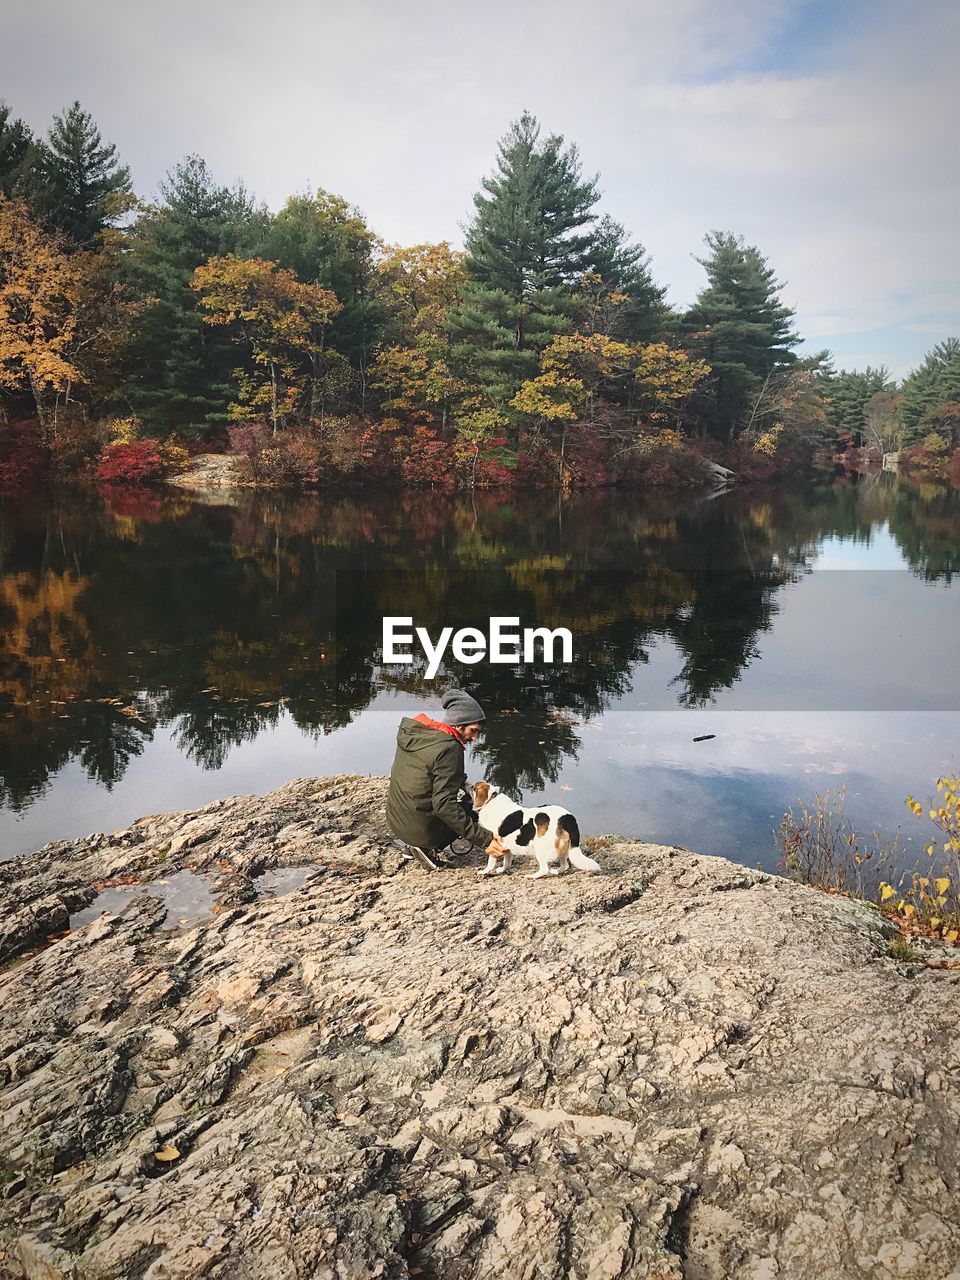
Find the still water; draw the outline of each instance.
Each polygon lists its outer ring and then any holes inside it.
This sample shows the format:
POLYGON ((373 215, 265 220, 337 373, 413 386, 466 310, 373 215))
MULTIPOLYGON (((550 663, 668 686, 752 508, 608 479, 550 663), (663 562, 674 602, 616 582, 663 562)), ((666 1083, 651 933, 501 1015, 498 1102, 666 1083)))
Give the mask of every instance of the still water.
POLYGON ((376 494, 347 498, 250 494, 201 501, 151 492, 0 500, 0 856, 10 857, 50 840, 121 827, 140 815, 196 806, 228 794, 262 792, 294 777, 338 772, 387 773, 399 716, 434 707, 443 687, 462 684, 479 698, 490 716, 483 742, 468 758, 468 776, 491 778, 529 805, 550 798, 575 810, 585 833, 617 831, 775 868, 773 832, 786 808, 845 784, 847 814, 862 831, 903 829, 906 854, 925 843, 927 828, 905 811, 904 795, 929 796, 939 775, 960 767, 960 494, 879 474, 711 498, 613 494, 567 501, 376 494), (383 615, 408 615, 435 636, 442 626, 487 628, 490 615, 518 617, 521 626, 568 627, 576 643, 572 665, 446 663, 434 682, 424 680, 423 663, 385 667, 380 653, 383 615))

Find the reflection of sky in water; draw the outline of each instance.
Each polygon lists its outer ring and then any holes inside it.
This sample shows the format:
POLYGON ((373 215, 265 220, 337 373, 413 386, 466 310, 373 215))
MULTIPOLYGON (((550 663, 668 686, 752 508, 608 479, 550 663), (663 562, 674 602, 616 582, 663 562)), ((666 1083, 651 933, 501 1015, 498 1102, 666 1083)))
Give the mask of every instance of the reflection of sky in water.
POLYGON ((905 563, 903 554, 887 524, 873 525, 868 540, 859 542, 834 536, 825 537, 818 545, 814 568, 818 570, 887 570, 903 568, 905 563))
MULTIPOLYGON (((717 689, 712 698, 715 708, 760 711, 772 708, 807 710, 844 708, 878 710, 960 709, 960 683, 953 674, 960 669, 960 590, 925 581, 906 570, 814 572, 782 587, 775 597, 771 628, 758 636, 759 656, 748 662, 730 687, 717 689)), ((674 679, 684 660, 673 639, 663 638, 649 648, 649 662, 633 669, 633 692, 624 699, 625 705, 668 709, 676 704, 677 688, 674 679)))
MULTIPOLYGON (((617 832, 774 867, 772 831, 788 806, 812 801, 815 791, 847 783, 847 812, 857 828, 868 833, 878 826, 891 833, 900 825, 912 840, 905 848, 920 847, 926 826, 908 814, 902 800, 909 792, 924 800, 942 772, 960 769, 960 712, 753 712, 716 710, 614 711, 577 729, 581 744, 577 758, 567 760, 556 783, 541 794, 524 793, 525 804, 548 799, 565 804, 578 815, 585 833, 617 832), (697 744, 691 739, 710 732, 717 737, 697 744)), ((202 772, 175 747, 175 728, 160 729, 111 793, 92 786, 81 768, 72 763, 52 782, 52 795, 40 800, 19 820, 3 815, 5 853, 28 851, 51 839, 120 827, 145 813, 191 808, 229 794, 261 793, 296 777, 338 773, 388 774, 399 717, 423 706, 415 698, 381 694, 374 705, 352 724, 314 742, 305 738, 287 715, 256 738, 233 749, 220 772, 202 772)), ((470 753, 467 775, 475 779, 483 775, 483 755, 470 753)))

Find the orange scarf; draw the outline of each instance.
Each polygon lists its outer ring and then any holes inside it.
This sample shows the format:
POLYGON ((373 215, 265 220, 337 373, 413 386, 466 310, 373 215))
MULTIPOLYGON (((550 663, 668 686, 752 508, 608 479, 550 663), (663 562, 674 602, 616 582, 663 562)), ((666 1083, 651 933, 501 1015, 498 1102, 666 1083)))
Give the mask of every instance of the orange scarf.
POLYGON ((465 748, 466 742, 456 727, 447 724, 433 719, 422 712, 413 717, 414 721, 426 726, 440 731, 448 735, 454 737, 465 748))

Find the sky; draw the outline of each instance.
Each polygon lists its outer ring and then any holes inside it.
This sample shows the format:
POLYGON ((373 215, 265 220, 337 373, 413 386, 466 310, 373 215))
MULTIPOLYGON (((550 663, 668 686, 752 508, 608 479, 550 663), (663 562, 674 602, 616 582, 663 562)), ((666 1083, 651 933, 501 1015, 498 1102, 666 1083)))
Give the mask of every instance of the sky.
POLYGON ((690 303, 703 282, 703 235, 712 228, 734 231, 759 248, 774 268, 809 351, 830 348, 839 369, 883 365, 902 378, 937 341, 960 333, 960 258, 955 250, 960 173, 955 163, 960 7, 952 0, 674 0, 670 6, 651 0, 395 0, 167 0, 160 6, 117 0, 4 0, 0 10, 0 96, 39 133, 66 104, 78 98, 131 167, 138 195, 153 199, 165 172, 187 153, 199 152, 222 182, 239 180, 274 209, 291 193, 320 185, 359 206, 378 235, 395 244, 447 240, 458 246, 480 178, 494 167, 497 140, 524 109, 578 147, 586 174, 600 174, 601 205, 647 248, 654 277, 678 306, 690 303))

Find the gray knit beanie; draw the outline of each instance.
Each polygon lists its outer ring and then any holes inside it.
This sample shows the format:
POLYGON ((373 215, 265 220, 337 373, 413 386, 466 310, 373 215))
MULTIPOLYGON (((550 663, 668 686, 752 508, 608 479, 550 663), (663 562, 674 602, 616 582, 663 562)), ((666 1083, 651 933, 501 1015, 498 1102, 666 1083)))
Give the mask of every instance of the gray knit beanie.
POLYGON ((457 689, 447 690, 441 700, 445 713, 444 719, 447 724, 457 726, 479 722, 486 719, 485 713, 478 702, 465 691, 457 689))

